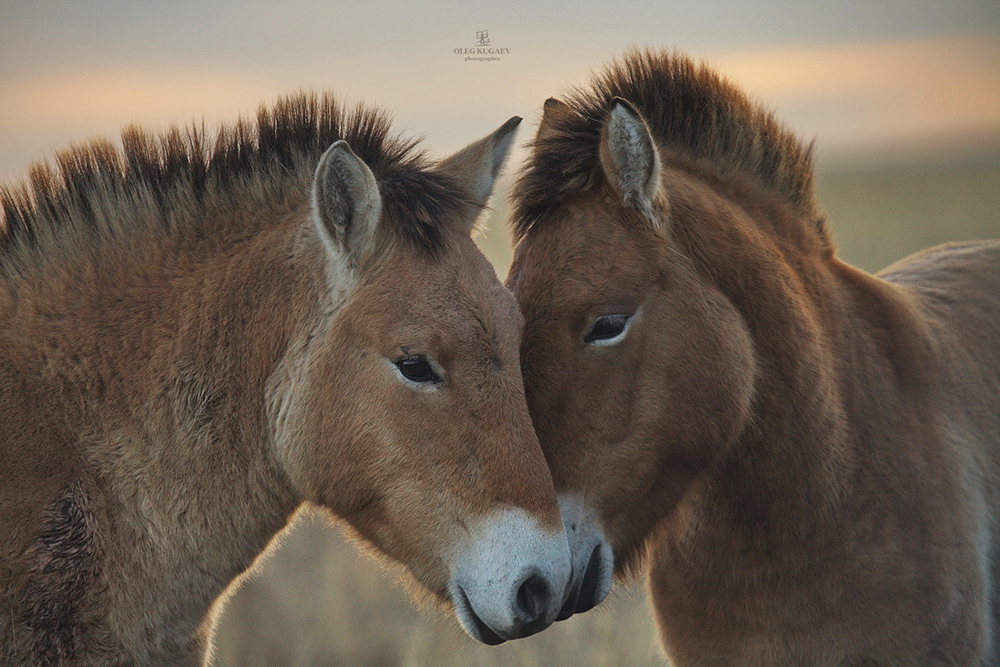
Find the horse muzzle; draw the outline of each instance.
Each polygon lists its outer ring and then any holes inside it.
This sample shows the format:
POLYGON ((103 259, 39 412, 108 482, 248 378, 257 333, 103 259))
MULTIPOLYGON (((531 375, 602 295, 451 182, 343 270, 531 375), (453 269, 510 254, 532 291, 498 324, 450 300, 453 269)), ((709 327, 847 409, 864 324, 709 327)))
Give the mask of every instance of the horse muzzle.
POLYGON ((604 536, 602 527, 596 513, 583 503, 579 496, 569 495, 558 498, 567 537, 570 545, 572 564, 572 574, 565 601, 556 620, 565 620, 574 614, 588 611, 605 599, 611 590, 614 564, 613 551, 604 536))
POLYGON ((480 523, 456 546, 450 585, 450 594, 458 621, 472 637, 486 644, 495 645, 511 639, 526 637, 545 629, 555 621, 567 598, 572 568, 568 543, 564 531, 543 530, 530 515, 514 508, 496 513, 480 523))

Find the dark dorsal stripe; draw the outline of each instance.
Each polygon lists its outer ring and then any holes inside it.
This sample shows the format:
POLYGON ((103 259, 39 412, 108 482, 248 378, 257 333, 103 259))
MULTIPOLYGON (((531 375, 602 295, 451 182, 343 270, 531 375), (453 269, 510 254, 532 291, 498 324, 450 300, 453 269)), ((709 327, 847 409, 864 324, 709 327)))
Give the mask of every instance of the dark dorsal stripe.
POLYGON ((814 220, 812 146, 803 146, 791 132, 780 125, 771 112, 752 102, 747 95, 708 68, 677 54, 653 51, 632 51, 593 77, 589 88, 573 90, 564 101, 575 113, 555 114, 546 136, 534 142, 532 154, 513 191, 513 225, 515 238, 521 238, 537 221, 567 197, 588 188, 599 169, 599 140, 613 100, 618 97, 628 100, 641 112, 659 145, 686 156, 713 161, 722 171, 737 170, 787 199, 805 217, 814 220))

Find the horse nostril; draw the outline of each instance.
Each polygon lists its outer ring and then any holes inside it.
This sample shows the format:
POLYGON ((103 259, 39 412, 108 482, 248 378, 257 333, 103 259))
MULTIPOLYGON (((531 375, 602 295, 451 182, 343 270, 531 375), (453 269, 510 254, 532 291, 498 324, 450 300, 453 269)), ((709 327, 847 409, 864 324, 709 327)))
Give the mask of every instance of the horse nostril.
POLYGON ((518 590, 516 598, 516 606, 518 615, 524 623, 533 623, 545 617, 548 609, 551 593, 548 583, 537 573, 533 573, 523 581, 518 590))

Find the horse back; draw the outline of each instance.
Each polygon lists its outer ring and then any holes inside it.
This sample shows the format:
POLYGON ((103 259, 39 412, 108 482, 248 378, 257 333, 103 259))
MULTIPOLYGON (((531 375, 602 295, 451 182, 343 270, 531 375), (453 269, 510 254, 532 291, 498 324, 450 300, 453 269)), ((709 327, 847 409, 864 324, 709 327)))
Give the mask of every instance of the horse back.
POLYGON ((944 402, 951 405, 950 421, 976 431, 985 444, 1000 448, 1000 412, 997 408, 1000 395, 1000 240, 946 244, 922 251, 883 270, 879 277, 899 287, 911 297, 941 364, 938 376, 944 402))
POLYGON ((1000 490, 1000 240, 946 244, 922 251, 883 270, 879 277, 899 287, 912 298, 940 362, 936 376, 939 380, 938 393, 943 409, 942 429, 947 441, 963 462, 962 478, 968 518, 979 530, 973 538, 988 598, 987 619, 983 619, 988 638, 986 664, 992 664, 1000 655, 1000 636, 990 631, 1000 620, 1000 490))

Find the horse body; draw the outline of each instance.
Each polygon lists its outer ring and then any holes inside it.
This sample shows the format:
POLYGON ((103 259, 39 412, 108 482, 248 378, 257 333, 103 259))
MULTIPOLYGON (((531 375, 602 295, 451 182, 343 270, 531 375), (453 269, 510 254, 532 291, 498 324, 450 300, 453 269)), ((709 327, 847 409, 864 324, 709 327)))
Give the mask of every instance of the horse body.
POLYGON ((108 645, 110 665, 126 654, 140 664, 198 664, 209 627, 199 629, 214 601, 235 577, 248 568, 297 508, 296 492, 268 452, 265 395, 269 369, 307 322, 310 297, 320 303, 320 282, 301 278, 319 273, 277 266, 273 249, 291 245, 272 231, 250 241, 251 248, 217 254, 192 263, 196 268, 173 276, 171 252, 120 254, 107 280, 79 275, 88 268, 68 269, 65 283, 48 274, 36 290, 19 285, 5 317, 5 380, 4 403, 11 417, 35 415, 37 428, 13 424, 4 440, 5 458, 24 461, 8 478, 15 484, 33 488, 30 494, 13 487, 5 496, 5 526, 16 526, 22 536, 4 556, 19 569, 4 588, 14 605, 27 607, 40 626, 33 641, 43 659, 55 659, 36 645, 42 641, 64 642, 65 659, 79 659, 88 652, 78 647, 108 645), (39 541, 37 528, 59 522, 60 503, 72 504, 75 526, 57 527, 57 532, 79 532, 82 543, 64 546, 39 541), (56 569, 51 583, 37 569, 63 558, 72 559, 88 581, 70 600, 59 589, 63 581, 81 581, 80 575, 56 569), (52 605, 59 609, 70 636, 40 640, 53 620, 52 605), (255 268, 254 273, 219 281, 234 260, 255 268), (24 581, 33 581, 33 601, 25 599, 24 581), (36 411, 20 409, 30 395, 36 411))
POLYGON ((389 137, 386 119, 367 109, 344 113, 333 100, 300 97, 261 112, 255 135, 241 124, 205 158, 196 135, 165 135, 158 144, 127 133, 123 154, 96 144, 61 156, 61 175, 36 171, 31 192, 4 191, 8 227, 0 260, 0 401, 0 456, 5 461, 0 511, 4 540, 0 573, 0 663, 46 665, 196 665, 206 659, 214 616, 232 583, 248 570, 303 502, 316 503, 344 519, 366 543, 403 565, 429 594, 450 605, 472 635, 490 644, 534 632, 551 623, 561 606, 570 563, 551 482, 527 414, 517 356, 520 323, 515 303, 472 242, 468 232, 504 159, 517 120, 439 164, 430 166, 409 144, 389 137))
MULTIPOLYGON (((566 102, 547 101, 533 154, 514 194, 517 248, 509 280, 526 318, 522 357, 529 406, 564 510, 575 564, 610 549, 620 574, 636 568, 648 550, 650 590, 663 648, 675 666, 990 666, 998 655, 996 576, 1000 369, 1000 243, 935 248, 872 277, 839 261, 812 200, 810 155, 767 114, 713 74, 680 57, 636 52, 566 102)), ((610 559, 592 560, 591 580, 610 577, 610 559)))
POLYGON ((1000 285, 988 269, 1000 259, 1000 246, 994 242, 957 254, 945 247, 937 251, 931 266, 898 265, 885 283, 834 261, 824 273, 823 343, 832 348, 816 366, 831 371, 835 381, 825 397, 790 391, 778 400, 828 433, 803 438, 800 430, 787 441, 761 423, 758 433, 737 445, 755 453, 750 460, 726 461, 691 493, 657 534, 651 563, 650 586, 663 643, 678 665, 990 665, 995 661, 995 535, 998 426, 994 409, 1000 366, 994 335, 1000 326, 1000 309, 994 300, 1000 285), (806 444, 820 453, 796 453, 806 444))

